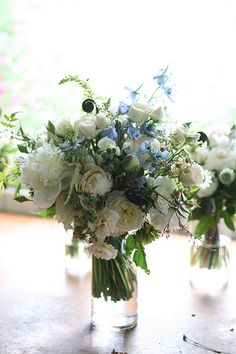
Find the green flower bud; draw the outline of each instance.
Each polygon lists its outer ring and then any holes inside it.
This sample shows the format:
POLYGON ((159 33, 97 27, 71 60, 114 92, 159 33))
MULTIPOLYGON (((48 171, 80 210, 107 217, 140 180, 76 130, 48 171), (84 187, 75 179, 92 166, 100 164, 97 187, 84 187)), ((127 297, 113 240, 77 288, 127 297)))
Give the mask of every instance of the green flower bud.
POLYGON ((229 185, 233 182, 235 177, 235 173, 232 169, 228 168, 226 168, 222 170, 219 175, 219 179, 221 183, 225 185, 229 185))
POLYGON ((132 172, 137 171, 140 165, 139 160, 136 156, 132 155, 126 155, 123 161, 123 169, 127 172, 132 172))

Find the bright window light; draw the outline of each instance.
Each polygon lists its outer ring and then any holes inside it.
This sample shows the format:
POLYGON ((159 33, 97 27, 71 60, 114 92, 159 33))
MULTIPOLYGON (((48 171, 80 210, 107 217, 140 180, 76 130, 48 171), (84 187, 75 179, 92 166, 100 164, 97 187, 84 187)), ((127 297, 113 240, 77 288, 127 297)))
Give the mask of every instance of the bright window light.
POLYGON ((162 68, 169 65, 173 81, 176 86, 175 104, 170 103, 171 116, 180 121, 192 121, 204 126, 209 123, 223 120, 231 123, 236 121, 236 98, 235 93, 236 71, 235 67, 236 59, 235 43, 236 27, 236 2, 228 0, 178 0, 116 1, 102 0, 98 1, 86 0, 2 0, 0 6, 1 15, 0 34, 0 97, 2 110, 7 111, 20 110, 26 125, 38 124, 58 116, 71 115, 78 111, 80 106, 79 93, 75 87, 61 87, 56 84, 67 74, 77 74, 83 78, 90 78, 92 85, 98 92, 108 96, 118 94, 125 86, 138 87, 144 80, 151 79, 162 68))

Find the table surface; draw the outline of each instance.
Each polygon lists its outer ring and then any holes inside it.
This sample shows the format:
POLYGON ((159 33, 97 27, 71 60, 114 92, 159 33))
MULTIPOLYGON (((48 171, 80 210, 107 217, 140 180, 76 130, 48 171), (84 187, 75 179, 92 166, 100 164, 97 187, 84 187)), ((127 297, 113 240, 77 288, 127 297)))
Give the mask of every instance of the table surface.
POLYGON ((69 276, 65 273, 64 262, 64 246, 65 232, 62 226, 53 220, 29 216, 0 213, 0 354, 33 354, 37 353, 62 354, 109 354, 114 350, 131 354, 196 354, 209 353, 206 349, 199 348, 188 342, 183 341, 183 334, 194 340, 224 353, 236 354, 236 281, 235 277, 236 261, 236 241, 232 242, 231 252, 230 279, 228 287, 219 293, 208 294, 194 290, 189 285, 189 239, 181 235, 173 235, 168 239, 162 238, 146 248, 151 274, 147 275, 140 272, 138 278, 139 288, 138 295, 139 313, 138 324, 134 329, 123 332, 111 332, 91 328, 90 324, 91 282, 90 273, 84 276, 69 276))

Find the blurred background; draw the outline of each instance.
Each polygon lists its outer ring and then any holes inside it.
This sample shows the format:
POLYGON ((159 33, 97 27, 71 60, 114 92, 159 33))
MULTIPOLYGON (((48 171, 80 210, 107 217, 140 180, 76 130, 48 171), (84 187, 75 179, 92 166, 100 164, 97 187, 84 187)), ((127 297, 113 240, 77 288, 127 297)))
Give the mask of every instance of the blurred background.
POLYGON ((22 126, 35 129, 42 126, 42 122, 65 116, 73 116, 80 107, 80 93, 77 86, 71 85, 59 86, 58 81, 68 74, 77 74, 84 79, 90 78, 91 84, 100 94, 108 96, 118 94, 126 86, 137 87, 146 80, 150 80, 160 69, 169 65, 175 90, 174 103, 170 103, 169 109, 173 118, 181 122, 192 121, 201 127, 223 121, 230 124, 236 121, 236 100, 235 93, 236 71, 235 67, 236 59, 235 43, 236 27, 236 2, 232 0, 210 0, 206 1, 170 0, 160 1, 152 0, 142 1, 122 0, 115 2, 107 0, 94 1, 88 0, 0 0, 0 107, 3 112, 21 111, 22 126))

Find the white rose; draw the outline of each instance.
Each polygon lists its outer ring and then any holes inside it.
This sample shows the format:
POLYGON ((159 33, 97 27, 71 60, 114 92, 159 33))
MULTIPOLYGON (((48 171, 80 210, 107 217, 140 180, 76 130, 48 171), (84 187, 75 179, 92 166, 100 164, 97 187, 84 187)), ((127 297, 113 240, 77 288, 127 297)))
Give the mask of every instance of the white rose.
POLYGON ((161 107, 159 107, 157 108, 150 113, 150 117, 155 121, 161 122, 163 120, 164 112, 163 108, 161 107))
POLYGON ((116 153, 119 155, 120 154, 120 150, 118 146, 117 146, 115 141, 107 137, 105 137, 99 140, 97 145, 98 145, 99 150, 104 151, 105 151, 110 148, 111 149, 116 149, 116 153))
POLYGON ((204 164, 207 158, 209 151, 210 150, 203 146, 199 147, 194 151, 194 159, 197 163, 202 164, 204 164))
POLYGON ((61 120, 60 121, 55 123, 55 130, 56 134, 61 136, 64 137, 69 136, 74 134, 74 130, 72 125, 69 119, 67 118, 65 118, 61 120))
POLYGON ((148 105, 149 104, 138 102, 134 102, 136 103, 132 104, 129 110, 128 115, 131 120, 136 123, 140 123, 143 122, 148 119, 149 110, 148 105))
POLYGON ((112 235, 120 235, 125 233, 129 231, 136 230, 141 228, 144 222, 144 214, 140 208, 135 204, 131 202, 124 196, 123 192, 117 191, 113 191, 109 196, 106 201, 106 206, 110 209, 112 209, 118 213, 119 217, 118 222, 117 220, 116 226, 119 230, 116 232, 112 235))
POLYGON ((102 241, 97 241, 91 246, 90 247, 90 251, 95 257, 99 259, 103 259, 107 260, 114 259, 116 258, 118 251, 112 245, 102 241))
POLYGON ((111 189, 113 185, 111 175, 107 173, 101 168, 97 166, 94 165, 89 171, 85 173, 80 182, 80 191, 88 193, 98 195, 103 195, 111 190, 111 189))
POLYGON ((207 188, 203 189, 200 190, 197 195, 201 198, 207 197, 212 195, 217 189, 219 184, 217 179, 215 178, 213 178, 212 182, 210 184, 207 188))
POLYGON ((98 130, 96 128, 95 117, 93 116, 89 117, 84 117, 84 118, 79 120, 74 123, 74 128, 76 132, 76 133, 81 134, 86 137, 89 138, 93 138, 98 134, 98 130))
POLYGON ((96 125, 97 129, 101 129, 99 130, 106 128, 109 124, 109 120, 104 113, 101 112, 96 115, 96 125))
POLYGON ((178 214, 171 208, 170 207, 168 211, 164 216, 161 212, 154 208, 150 208, 148 218, 151 225, 157 230, 161 232, 163 232, 167 226, 169 229, 169 231, 173 231, 178 229, 185 225, 187 221, 188 217, 188 213, 186 212, 181 211, 182 217, 178 214))
POLYGON ((201 166, 197 164, 193 164, 193 165, 182 170, 181 173, 180 178, 179 178, 181 182, 187 186, 195 185, 198 186, 202 184, 204 180, 204 175, 203 170, 201 166))
POLYGON ((207 159, 205 163, 205 168, 209 170, 220 170, 224 168, 230 168, 235 169, 236 165, 236 159, 235 152, 234 152, 228 147, 220 148, 222 147, 216 147, 211 149, 208 155, 207 159))
POLYGON ((59 149, 47 143, 46 143, 42 146, 41 146, 28 155, 23 162, 21 169, 21 179, 24 184, 29 188, 33 188, 34 194, 33 201, 36 206, 41 209, 47 208, 53 205, 62 188, 62 182, 64 175, 65 167, 62 160, 61 154, 59 149))
POLYGON ((184 126, 179 126, 181 127, 177 127, 173 133, 171 134, 170 138, 173 145, 177 148, 183 144, 186 138, 188 131, 188 129, 184 126))
POLYGON ((119 214, 115 211, 106 207, 101 210, 97 212, 96 222, 92 224, 90 222, 89 225, 90 229, 95 232, 97 239, 102 240, 103 240, 108 236, 117 231, 118 231, 116 228, 116 224, 119 218, 119 214))

